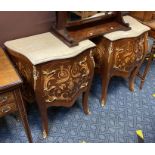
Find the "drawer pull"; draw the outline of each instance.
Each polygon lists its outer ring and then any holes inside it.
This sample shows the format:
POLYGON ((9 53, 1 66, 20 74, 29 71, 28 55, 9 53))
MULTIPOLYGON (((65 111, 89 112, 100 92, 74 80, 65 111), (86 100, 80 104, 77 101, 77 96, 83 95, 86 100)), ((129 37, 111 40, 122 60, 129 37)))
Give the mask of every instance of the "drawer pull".
POLYGON ((7 101, 8 97, 6 96, 0 98, 0 103, 3 103, 7 101))
POLYGON ((90 31, 89 36, 92 36, 94 34, 91 32, 90 31))
POLYGON ((10 111, 11 109, 11 107, 10 106, 6 106, 1 109, 2 113, 6 113, 10 111))
POLYGON ((55 97, 53 97, 49 99, 46 99, 46 102, 52 102, 56 100, 58 98, 55 97))
POLYGON ((80 87, 81 88, 87 87, 88 85, 88 81, 87 83, 83 83, 80 87))

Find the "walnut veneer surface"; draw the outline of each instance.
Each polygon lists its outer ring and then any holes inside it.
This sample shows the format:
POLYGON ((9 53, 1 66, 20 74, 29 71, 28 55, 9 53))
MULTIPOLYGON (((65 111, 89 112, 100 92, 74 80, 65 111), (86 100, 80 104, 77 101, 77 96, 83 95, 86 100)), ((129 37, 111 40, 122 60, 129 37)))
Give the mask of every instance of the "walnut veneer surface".
POLYGON ((10 61, 6 61, 7 57, 3 50, 0 47, 0 90, 6 88, 4 87, 12 86, 18 84, 22 82, 17 73, 12 65, 10 61))
POLYGON ((32 138, 31 133, 28 122, 27 117, 27 116, 23 100, 21 94, 20 89, 22 82, 22 81, 14 68, 11 63, 9 59, 2 49, 0 47, 0 117, 3 117, 9 114, 18 112, 20 116, 26 133, 28 138, 29 142, 32 142, 32 138))

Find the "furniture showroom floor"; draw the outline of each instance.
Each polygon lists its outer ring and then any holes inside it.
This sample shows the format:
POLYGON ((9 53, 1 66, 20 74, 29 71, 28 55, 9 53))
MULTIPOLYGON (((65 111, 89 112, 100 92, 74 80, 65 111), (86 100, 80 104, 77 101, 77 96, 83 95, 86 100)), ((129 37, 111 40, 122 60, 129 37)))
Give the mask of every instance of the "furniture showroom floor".
MULTIPOLYGON (((102 108, 99 101, 101 92, 101 81, 98 75, 94 77, 93 83, 90 94, 89 100, 89 104, 92 114, 87 116, 83 112, 81 104, 81 97, 72 108, 50 108, 48 112, 49 112, 49 134, 47 139, 43 139, 42 137, 40 121, 40 116, 36 107, 37 106, 31 106, 28 116, 34 142, 42 143, 48 142, 52 143, 57 142, 74 142, 78 143, 83 142, 89 143, 100 142, 104 143, 109 142, 137 142, 137 137, 135 131, 140 128, 144 134, 144 138, 145 142, 155 142, 155 97, 152 95, 155 94, 155 62, 153 62, 145 83, 143 89, 140 91, 138 87, 140 81, 137 77, 135 85, 135 90, 133 93, 129 91, 128 86, 127 87, 128 82, 120 78, 115 77, 111 80, 108 91, 108 95, 106 107, 102 108)), ((15 118, 11 116, 9 116, 0 119, 0 142, 5 142, 9 143, 16 142, 28 142, 22 125, 19 121, 18 123, 15 118)))

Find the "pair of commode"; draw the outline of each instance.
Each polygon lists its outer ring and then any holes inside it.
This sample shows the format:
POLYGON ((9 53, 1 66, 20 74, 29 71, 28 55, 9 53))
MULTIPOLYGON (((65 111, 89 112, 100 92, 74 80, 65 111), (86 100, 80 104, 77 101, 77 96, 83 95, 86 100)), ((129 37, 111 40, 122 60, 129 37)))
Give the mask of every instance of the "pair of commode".
POLYGON ((48 134, 48 124, 47 109, 51 106, 58 106, 71 107, 79 95, 83 94, 82 103, 85 114, 89 114, 88 99, 89 93, 94 73, 95 64, 102 77, 102 88, 101 103, 103 107, 106 103, 107 89, 109 81, 112 76, 120 76, 125 78, 129 78, 129 82, 130 90, 133 90, 134 84, 134 79, 145 56, 147 51, 147 33, 150 29, 148 27, 143 25, 133 18, 129 16, 123 16, 124 20, 132 29, 128 31, 117 31, 106 34, 98 40, 86 40, 79 42, 79 45, 74 47, 69 47, 49 32, 28 37, 11 41, 7 41, 5 45, 11 58, 19 72, 24 82, 23 89, 23 96, 26 101, 31 102, 36 101, 38 105, 42 120, 43 134, 44 139, 48 134))

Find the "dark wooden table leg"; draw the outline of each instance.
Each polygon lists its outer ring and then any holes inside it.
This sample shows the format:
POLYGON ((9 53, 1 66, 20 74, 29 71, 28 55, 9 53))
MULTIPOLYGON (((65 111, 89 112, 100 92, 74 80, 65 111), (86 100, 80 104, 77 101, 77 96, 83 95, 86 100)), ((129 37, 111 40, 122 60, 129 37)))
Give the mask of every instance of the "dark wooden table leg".
POLYGON ((39 110, 39 112, 41 116, 41 120, 43 131, 43 138, 47 138, 48 134, 48 118, 47 109, 44 104, 43 106, 43 103, 45 102, 42 102, 40 96, 39 98, 39 94, 36 93, 36 98, 39 110))
POLYGON ((91 114, 91 111, 90 113, 88 102, 89 90, 85 91, 87 92, 83 92, 82 97, 82 102, 84 113, 88 115, 89 114, 91 114))
POLYGON ((101 74, 102 82, 102 89, 101 102, 101 106, 104 107, 106 105, 107 93, 108 86, 110 78, 109 77, 109 72, 107 68, 104 69, 104 67, 101 72, 102 76, 101 74))
POLYGON ((135 79, 138 74, 140 68, 143 62, 145 57, 141 60, 141 61, 133 70, 130 75, 129 80, 129 87, 130 91, 134 91, 134 85, 135 79))
POLYGON ((147 64, 142 77, 141 76, 141 80, 140 87, 138 88, 142 89, 143 86, 145 81, 146 76, 150 69, 151 63, 153 59, 153 55, 149 57, 147 64))
MULTIPOLYGON (((94 73, 94 69, 93 67, 92 72, 91 79, 89 81, 89 85, 88 83, 87 89, 84 93, 83 91, 82 97, 82 101, 83 109, 85 114, 91 114, 91 111, 89 110, 88 99, 91 86, 93 78, 94 73)), ((94 64, 93 63, 93 65, 94 65, 94 64)))
POLYGON ((40 105, 39 104, 39 109, 41 116, 42 125, 43 131, 43 138, 47 138, 48 134, 48 122, 47 109, 43 108, 42 109, 40 105))
POLYGON ((145 80, 145 79, 147 75, 147 73, 148 73, 150 69, 151 63, 153 60, 153 56, 155 53, 155 42, 154 40, 152 47, 151 52, 149 56, 147 64, 144 70, 143 74, 142 76, 139 72, 138 76, 141 78, 140 88, 141 90, 144 84, 145 80))
POLYGON ((84 93, 83 91, 82 97, 82 101, 83 109, 85 114, 91 114, 90 109, 89 111, 88 99, 91 85, 92 81, 92 79, 91 79, 88 87, 87 88, 87 89, 84 93))
POLYGON ((129 78, 129 89, 130 91, 134 91, 134 85, 136 74, 137 76, 138 68, 136 66, 131 73, 130 77, 129 78))
POLYGON ((22 120, 23 125, 27 136, 30 143, 32 143, 33 142, 30 128, 28 122, 27 115, 24 104, 20 90, 21 89, 16 89, 14 92, 16 99, 16 101, 18 108, 19 113, 22 120))

